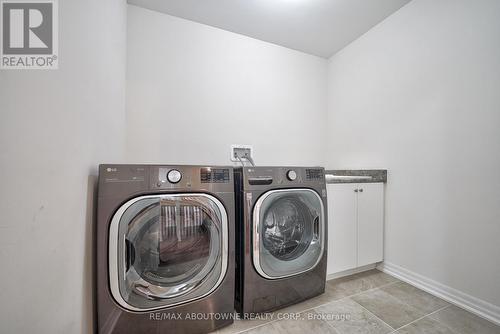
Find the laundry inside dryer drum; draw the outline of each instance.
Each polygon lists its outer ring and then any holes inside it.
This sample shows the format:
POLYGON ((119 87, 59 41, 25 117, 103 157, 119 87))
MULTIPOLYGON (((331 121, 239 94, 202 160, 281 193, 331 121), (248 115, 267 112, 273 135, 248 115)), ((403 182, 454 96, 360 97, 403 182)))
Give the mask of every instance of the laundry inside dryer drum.
POLYGON ((323 250, 322 204, 321 199, 317 193, 308 189, 291 189, 284 191, 272 190, 258 200, 254 210, 255 245, 254 254, 254 265, 265 278, 279 278, 297 274, 313 268, 321 258, 323 250))
POLYGON ((286 261, 295 259, 302 255, 309 246, 313 237, 313 223, 314 217, 307 206, 295 196, 285 196, 274 201, 264 214, 263 235, 263 243, 265 248, 275 257, 281 260, 286 261))
POLYGON ((209 197, 165 196, 141 199, 132 204, 124 213, 120 220, 119 236, 123 236, 124 243, 119 245, 119 254, 123 254, 123 260, 119 261, 120 293, 127 303, 138 308, 147 308, 152 306, 151 301, 167 305, 173 303, 188 294, 201 295, 206 289, 214 286, 221 273, 221 258, 222 244, 220 228, 221 224, 221 213, 209 197))

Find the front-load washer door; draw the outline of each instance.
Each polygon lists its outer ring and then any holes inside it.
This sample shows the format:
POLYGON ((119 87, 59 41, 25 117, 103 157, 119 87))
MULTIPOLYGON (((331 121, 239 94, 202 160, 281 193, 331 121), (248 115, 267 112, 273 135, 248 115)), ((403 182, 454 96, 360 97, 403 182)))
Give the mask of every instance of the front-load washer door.
POLYGON ((228 218, 224 207, 220 201, 210 194, 168 194, 141 196, 130 200, 121 206, 112 218, 109 239, 109 271, 111 292, 115 300, 124 308, 135 311, 144 311, 168 307, 188 302, 210 294, 222 282, 228 266, 228 218))
POLYGON ((270 279, 276 279, 290 276, 305 272, 315 267, 319 262, 323 254, 325 238, 324 233, 324 211, 322 199, 315 191, 308 189, 283 189, 268 191, 259 198, 254 207, 253 214, 253 260, 255 268, 261 276, 270 279))

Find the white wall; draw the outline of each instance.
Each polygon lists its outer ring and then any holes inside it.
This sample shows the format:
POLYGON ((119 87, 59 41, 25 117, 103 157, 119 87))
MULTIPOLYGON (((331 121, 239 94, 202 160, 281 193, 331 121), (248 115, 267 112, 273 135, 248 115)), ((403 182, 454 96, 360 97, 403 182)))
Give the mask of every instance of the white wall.
POLYGON ((323 164, 327 155, 329 168, 389 167, 387 194, 386 260, 500 306, 498 261, 500 226, 500 130, 500 60, 498 1, 449 1, 415 0, 332 58, 328 65, 328 93, 326 60, 184 20, 129 6, 128 51, 125 47, 126 4, 122 1, 72 1, 60 1, 60 69, 56 71, 0 71, 0 162, 3 178, 0 193, 0 262, 3 268, 0 277, 0 330, 6 333, 90 333, 92 325, 91 284, 91 226, 96 167, 100 162, 227 163, 230 143, 253 144, 258 164, 323 164), (125 114, 125 54, 127 58, 127 110, 125 114), (328 149, 322 144, 328 132, 328 149), (328 129, 325 123, 328 99, 328 129))
POLYGON ((323 164, 326 109, 326 60, 226 31, 133 6, 128 6, 127 100, 128 142, 129 160, 133 162, 216 164, 229 164, 230 144, 249 144, 254 146, 256 162, 261 165, 267 164, 318 165, 323 164))
POLYGON ((125 147, 125 66, 126 3, 121 0, 97 1, 59 1, 59 71, 0 71, 0 163, 2 175, 0 190, 0 264, 0 333, 85 333, 92 331, 91 278, 91 221, 95 178, 98 163, 122 161, 125 147))
POLYGON ((496 0, 414 0, 330 59, 329 76, 328 166, 338 168, 388 168, 385 260, 483 300, 500 306, 500 241, 500 64, 500 2, 496 0))

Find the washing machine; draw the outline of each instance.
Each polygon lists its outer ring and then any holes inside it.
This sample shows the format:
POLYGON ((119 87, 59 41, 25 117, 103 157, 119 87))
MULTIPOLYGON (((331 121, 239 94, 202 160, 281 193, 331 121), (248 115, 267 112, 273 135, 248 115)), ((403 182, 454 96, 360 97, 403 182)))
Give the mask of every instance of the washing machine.
POLYGON ((206 333, 232 323, 234 310, 234 237, 235 213, 233 171, 232 167, 204 166, 137 165, 100 165, 99 172, 96 235, 96 281, 97 331, 104 334, 113 333, 206 333))
POLYGON ((246 167, 235 169, 235 192, 237 207, 237 231, 235 308, 244 317, 257 313, 272 311, 324 293, 326 278, 327 240, 327 207, 326 188, 323 168, 315 167, 246 167))

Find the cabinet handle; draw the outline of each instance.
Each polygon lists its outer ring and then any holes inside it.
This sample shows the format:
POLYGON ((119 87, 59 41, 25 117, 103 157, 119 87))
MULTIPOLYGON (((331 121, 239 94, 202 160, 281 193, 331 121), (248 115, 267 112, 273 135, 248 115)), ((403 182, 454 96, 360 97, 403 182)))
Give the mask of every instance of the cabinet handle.
POLYGON ((363 191, 362 187, 360 190, 359 188, 359 192, 363 192, 363 191))
POLYGON ((358 189, 356 189, 353 191, 357 193, 358 191, 358 189))

